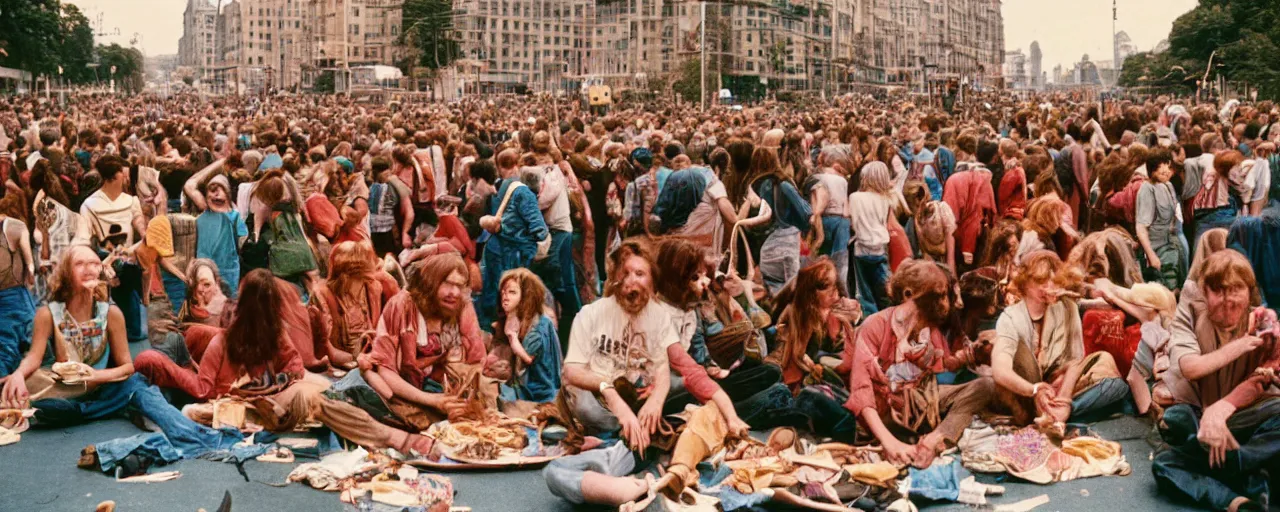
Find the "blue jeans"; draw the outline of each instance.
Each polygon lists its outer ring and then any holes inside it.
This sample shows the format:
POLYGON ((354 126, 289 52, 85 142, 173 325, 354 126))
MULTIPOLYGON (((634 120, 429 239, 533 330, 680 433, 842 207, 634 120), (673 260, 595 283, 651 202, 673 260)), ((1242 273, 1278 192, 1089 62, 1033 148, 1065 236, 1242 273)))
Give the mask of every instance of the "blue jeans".
MULTIPOLYGON (((168 296, 172 310, 175 315, 179 313, 183 304, 186 299, 186 294, 188 286, 182 277, 172 274, 160 266, 160 275, 166 295, 168 296)), ((233 298, 232 294, 227 297, 233 298)))
POLYGON ((147 337, 147 326, 146 309, 142 304, 142 296, 143 288, 141 267, 135 264, 127 263, 119 263, 114 267, 120 284, 109 291, 113 303, 119 307, 125 319, 127 336, 130 343, 145 341, 147 337))
POLYGON ((792 226, 779 226, 764 241, 760 249, 759 267, 764 283, 771 295, 777 295, 785 285, 797 275, 800 269, 800 230, 792 226))
POLYGON ((1228 452, 1226 463, 1221 468, 1209 468, 1208 453, 1197 438, 1202 412, 1198 407, 1186 404, 1179 404, 1167 409, 1160 425, 1161 436, 1171 449, 1156 455, 1153 464, 1153 474, 1159 487, 1163 492, 1187 498, 1201 506, 1224 511, 1235 498, 1242 496, 1255 500, 1269 493, 1269 485, 1261 470, 1268 469, 1275 472, 1280 454, 1280 398, 1270 398, 1245 409, 1239 410, 1227 420, 1227 426, 1240 446, 1239 450, 1228 452))
POLYGON ((35 306, 31 294, 25 286, 15 286, 0 291, 0 376, 7 376, 17 369, 30 346, 35 312, 35 306))
POLYGON ((135 374, 127 380, 117 384, 117 396, 121 396, 124 391, 130 391, 126 405, 139 411, 159 427, 162 433, 147 433, 111 440, 94 445, 99 457, 100 471, 110 471, 121 460, 133 452, 164 463, 200 456, 212 450, 227 450, 244 438, 236 429, 214 429, 199 424, 188 418, 163 398, 158 387, 150 385, 141 375, 135 374))
POLYGON ((1070 421, 1074 423, 1087 423, 1102 420, 1114 414, 1124 412, 1133 413, 1132 408, 1128 406, 1131 391, 1126 380, 1119 378, 1108 378, 1100 381, 1092 387, 1073 399, 1070 421))
POLYGON ((573 258, 573 233, 553 230, 551 233, 552 241, 547 258, 534 263, 532 269, 544 283, 559 306, 558 334, 562 340, 569 340, 569 331, 578 312, 582 307, 581 300, 575 277, 575 262, 573 258))
MULTIPOLYGON (((1195 236, 1191 243, 1193 247, 1197 245, 1200 238, 1208 230, 1216 228, 1230 228, 1236 217, 1236 210, 1232 207, 1220 207, 1215 210, 1196 216, 1195 221, 1195 236)), ((1194 254, 1189 253, 1188 262, 1194 258, 1194 254)))
POLYGON ((889 306, 889 298, 887 287, 890 274, 887 256, 883 255, 873 255, 869 256, 855 256, 854 265, 855 277, 857 281, 857 293, 864 317, 869 316, 889 306))

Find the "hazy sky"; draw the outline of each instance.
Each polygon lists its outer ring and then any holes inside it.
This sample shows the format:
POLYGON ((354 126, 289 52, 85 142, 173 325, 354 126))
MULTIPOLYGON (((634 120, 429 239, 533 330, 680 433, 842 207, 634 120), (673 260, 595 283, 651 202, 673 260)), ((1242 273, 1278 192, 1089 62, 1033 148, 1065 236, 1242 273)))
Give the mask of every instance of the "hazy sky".
MULTIPOLYGON (((1042 69, 1052 75, 1053 66, 1060 63, 1066 69, 1087 53, 1092 61, 1112 60, 1112 0, 1003 0, 1003 10, 1006 49, 1011 50, 1021 49, 1028 54, 1032 41, 1038 41, 1043 55, 1042 69)), ((1140 51, 1147 51, 1167 37, 1174 20, 1197 5, 1197 0, 1117 0, 1118 18, 1115 31, 1125 31, 1140 51)))
MULTIPOLYGON (((1010 50, 1020 49, 1028 53, 1031 41, 1038 40, 1044 57, 1043 69, 1050 72, 1056 63, 1067 67, 1087 52, 1094 61, 1111 59, 1111 0, 1003 0, 1006 48, 1010 50)), ((120 35, 100 38, 106 42, 116 42, 127 45, 136 33, 140 35, 140 45, 148 55, 177 53, 178 40, 182 34, 182 15, 188 0, 63 0, 80 6, 94 23, 102 13, 103 30, 114 33, 118 27, 120 35)), ((1119 12, 1118 30, 1126 31, 1140 50, 1148 50, 1167 36, 1173 20, 1196 5, 1197 0, 1118 0, 1119 12)), ((231 0, 214 0, 227 3, 231 0)))

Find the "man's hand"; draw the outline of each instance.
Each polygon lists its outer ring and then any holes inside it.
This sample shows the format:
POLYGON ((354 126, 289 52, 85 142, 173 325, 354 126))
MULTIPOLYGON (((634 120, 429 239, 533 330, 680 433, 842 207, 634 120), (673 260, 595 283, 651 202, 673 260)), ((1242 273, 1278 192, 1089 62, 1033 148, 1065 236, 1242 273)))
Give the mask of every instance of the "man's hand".
POLYGON ((647 434, 655 433, 661 420, 662 414, 662 403, 651 399, 646 401, 639 412, 638 419, 647 434))
POLYGON ((1224 401, 1219 401, 1206 409, 1202 417, 1197 435, 1198 440, 1204 445, 1209 454, 1209 464, 1211 468, 1222 467, 1226 462, 1227 452, 1240 449, 1238 443, 1227 426, 1227 420, 1235 410, 1234 406, 1224 401))
POLYGON ((403 233, 401 240, 402 248, 409 249, 413 247, 413 237, 407 233, 403 233))
POLYGON ((1233 361, 1245 355, 1262 346, 1266 342, 1258 336, 1249 335, 1240 338, 1229 343, 1228 347, 1232 350, 1234 354, 1233 361))
POLYGON ((728 437, 738 439, 745 439, 749 434, 750 426, 738 417, 735 417, 727 421, 728 437))
POLYGON ((457 397, 443 394, 435 393, 437 394, 429 394, 427 405, 447 414, 455 410, 465 407, 465 401, 457 397))
POLYGON ((1162 264, 1158 256, 1154 252, 1150 252, 1146 254, 1148 266, 1158 271, 1162 269, 1162 264))
POLYGON ((624 409, 622 413, 616 415, 621 426, 623 438, 627 441, 628 445, 635 451, 643 453, 649 445, 650 440, 648 431, 644 429, 639 420, 629 409, 624 409))

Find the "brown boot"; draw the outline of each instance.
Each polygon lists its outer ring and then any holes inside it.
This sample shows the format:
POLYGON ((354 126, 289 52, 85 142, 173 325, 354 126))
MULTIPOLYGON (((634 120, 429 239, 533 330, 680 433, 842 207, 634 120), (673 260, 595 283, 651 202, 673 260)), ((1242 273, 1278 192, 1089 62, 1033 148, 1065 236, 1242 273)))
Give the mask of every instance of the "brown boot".
MULTIPOLYGON (((87 445, 82 451, 77 466, 80 468, 98 471, 100 467, 98 454, 94 445, 87 445)), ((103 504, 109 503, 114 510, 114 502, 104 502, 103 504)), ((101 510, 101 505, 99 505, 99 510, 101 510)))

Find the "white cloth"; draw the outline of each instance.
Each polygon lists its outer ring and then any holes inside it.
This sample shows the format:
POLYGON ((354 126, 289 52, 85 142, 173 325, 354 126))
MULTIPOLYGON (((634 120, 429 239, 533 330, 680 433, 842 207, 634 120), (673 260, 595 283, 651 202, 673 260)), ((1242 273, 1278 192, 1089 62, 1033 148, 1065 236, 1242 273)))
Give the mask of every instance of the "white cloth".
POLYGON ((135 196, 123 192, 113 200, 109 198, 103 190, 98 190, 83 202, 80 209, 80 214, 84 222, 79 223, 77 239, 90 240, 94 231, 92 224, 96 223, 101 234, 105 235, 110 232, 110 225, 114 224, 120 226, 122 232, 126 234, 125 246, 132 245, 135 240, 132 223, 134 218, 142 215, 140 203, 135 196))
POLYGON ((575 318, 570 337, 570 344, 563 364, 581 364, 596 375, 612 380, 622 376, 633 382, 652 382, 655 366, 667 364, 666 349, 680 340, 665 309, 653 299, 634 317, 623 310, 614 297, 606 297, 584 307, 575 318))
POLYGON ((881 255, 886 254, 887 245, 891 239, 887 228, 887 220, 893 205, 893 200, 880 194, 860 191, 849 195, 849 207, 853 237, 854 255, 859 256, 881 255))
POLYGON ((538 167, 542 173, 541 189, 538 193, 539 206, 543 213, 548 228, 553 231, 572 232, 573 228, 570 216, 571 212, 566 178, 559 166, 551 164, 538 167))

